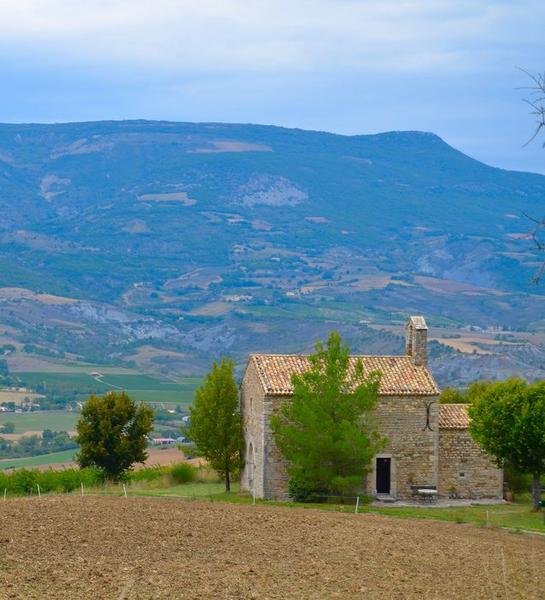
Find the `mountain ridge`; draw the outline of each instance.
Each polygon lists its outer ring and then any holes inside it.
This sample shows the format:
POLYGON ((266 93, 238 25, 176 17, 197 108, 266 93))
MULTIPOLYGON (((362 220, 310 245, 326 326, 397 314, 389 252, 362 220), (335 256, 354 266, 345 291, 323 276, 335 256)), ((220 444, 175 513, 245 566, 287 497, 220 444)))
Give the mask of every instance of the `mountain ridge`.
MULTIPOLYGON (((14 332, 7 338, 59 350, 85 348, 80 357, 124 362, 151 339, 158 350, 185 355, 191 365, 204 365, 220 348, 240 360, 249 348, 278 351, 308 348, 314 338, 333 327, 343 330, 358 351, 365 347, 398 349, 399 340, 389 332, 378 336, 368 327, 402 322, 402 315, 424 312, 435 327, 449 328, 448 336, 467 326, 544 331, 543 289, 528 285, 541 256, 525 237, 531 225, 522 214, 538 214, 545 195, 545 176, 491 167, 463 154, 433 133, 409 131, 351 135, 260 125, 131 120, 52 124, 0 124, 0 289, 17 287, 71 298, 128 313, 114 324, 92 319, 104 309, 82 310, 67 325, 56 311, 29 297, 0 301, 0 322, 14 332), (123 318, 141 332, 164 331, 164 337, 123 337, 123 318), (285 328, 300 332, 298 341, 283 335, 285 328), (95 325, 105 340, 102 348, 96 334, 95 325)), ((479 355, 489 374, 492 351, 506 372, 520 368, 514 357, 486 347, 479 355)), ((453 347, 441 343, 435 350, 458 365, 475 358, 452 356, 453 347)), ((528 373, 540 373, 541 341, 532 350, 528 373)))

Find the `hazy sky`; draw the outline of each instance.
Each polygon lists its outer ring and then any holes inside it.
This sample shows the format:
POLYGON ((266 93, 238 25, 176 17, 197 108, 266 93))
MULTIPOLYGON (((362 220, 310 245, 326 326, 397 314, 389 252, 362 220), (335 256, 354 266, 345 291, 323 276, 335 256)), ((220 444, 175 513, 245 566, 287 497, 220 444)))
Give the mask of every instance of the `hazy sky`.
POLYGON ((545 151, 538 142, 522 147, 533 131, 533 122, 522 100, 528 80, 517 67, 533 72, 545 72, 545 0, 290 0, 0 0, 0 122, 44 122, 131 118, 264 123, 353 134, 405 129, 431 130, 470 155, 497 166, 545 172, 545 151))

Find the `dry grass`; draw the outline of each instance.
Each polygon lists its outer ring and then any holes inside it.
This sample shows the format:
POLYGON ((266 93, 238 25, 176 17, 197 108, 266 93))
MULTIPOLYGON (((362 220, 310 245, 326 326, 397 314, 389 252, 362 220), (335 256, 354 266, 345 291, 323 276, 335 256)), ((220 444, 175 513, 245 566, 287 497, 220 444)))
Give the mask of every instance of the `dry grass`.
POLYGON ((208 147, 203 147, 197 148, 189 152, 198 153, 223 153, 228 152, 228 153, 251 152, 271 152, 272 148, 266 145, 242 141, 232 140, 211 140, 208 147))
POLYGON ((449 346, 458 351, 466 353, 474 353, 482 355, 493 354, 492 351, 481 348, 478 344, 481 343, 489 343, 491 344, 498 343, 493 340, 489 340, 470 338, 457 338, 459 339, 450 338, 433 337, 429 340, 434 340, 444 345, 449 346))
MULTIPOLYGON (((136 470, 143 467, 162 466, 166 466, 178 463, 184 460, 184 456, 182 452, 176 448, 171 447, 163 449, 155 448, 148 448, 148 458, 143 465, 136 465, 136 470)), ((40 470, 48 470, 50 469, 59 470, 78 466, 74 461, 37 465, 33 465, 32 468, 40 470)), ((195 466, 199 466, 203 460, 199 459, 191 459, 187 461, 195 466)), ((17 439, 22 434, 3 434, 3 437, 8 438, 17 439)), ((14 459, 1 459, 0 463, 5 463, 12 462, 14 459)), ((41 436, 42 432, 26 432, 27 435, 34 434, 41 436)))
POLYGON ((196 316, 219 316, 224 315, 235 309, 232 303, 221 301, 214 301, 203 305, 190 311, 188 314, 196 316))
POLYGON ((177 202, 181 203, 186 206, 192 206, 196 204, 196 200, 190 198, 186 192, 176 192, 172 193, 167 193, 145 194, 137 197, 139 201, 150 202, 177 202))
POLYGON ((392 519, 383 516, 343 514, 315 510, 141 498, 71 496, 12 500, 0 503, 0 598, 107 598, 237 598, 335 598, 398 599, 433 598, 443 600, 465 598, 540 598, 545 581, 542 559, 545 553, 545 540, 465 525, 392 519))
POLYGON ((0 288, 0 298, 8 300, 12 300, 29 299, 46 304, 57 305, 63 305, 77 302, 77 299, 47 294, 36 293, 25 288, 6 287, 4 288, 0 288))
POLYGON ((0 390, 0 403, 4 403, 13 402, 19 405, 26 399, 34 401, 39 401, 39 399, 44 397, 43 395, 39 394, 29 391, 25 392, 5 390, 0 390))

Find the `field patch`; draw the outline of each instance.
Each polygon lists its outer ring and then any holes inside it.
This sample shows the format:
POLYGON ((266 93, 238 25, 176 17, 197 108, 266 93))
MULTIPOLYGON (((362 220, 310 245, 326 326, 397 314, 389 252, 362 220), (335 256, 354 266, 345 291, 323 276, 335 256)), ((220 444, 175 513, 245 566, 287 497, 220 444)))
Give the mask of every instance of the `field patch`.
POLYGON ((272 152, 272 147, 263 144, 234 140, 210 140, 208 143, 209 145, 205 147, 199 147, 189 151, 192 153, 229 153, 252 152, 272 152))
MULTIPOLYGON (((25 468, 52 469, 59 470, 68 467, 72 467, 76 465, 75 460, 77 449, 73 449, 64 451, 28 457, 0 459, 0 470, 25 468)), ((163 466, 178 463, 183 460, 183 455, 176 447, 160 448, 152 447, 148 449, 148 458, 145 463, 144 466, 155 466, 159 465, 163 466)), ((135 465, 136 469, 140 469, 143 465, 135 465)))
POLYGON ((395 519, 377 515, 330 512, 308 509, 179 501, 166 498, 80 497, 76 495, 9 500, 0 504, 2 528, 2 569, 0 583, 13 597, 41 598, 45 589, 49 598, 96 598, 98 589, 102 598, 265 598, 274 599, 341 598, 345 599, 429 598, 538 598, 545 583, 545 572, 542 567, 545 539, 512 535, 498 530, 431 521, 395 519), (32 559, 32 568, 28 568, 29 555, 32 559), (30 528, 32 535, 22 535, 30 528))
POLYGON ((201 383, 202 379, 198 377, 183 377, 175 381, 170 381, 136 373, 113 373, 109 370, 98 367, 87 367, 87 372, 17 372, 18 377, 29 386, 33 387, 40 386, 46 389, 53 389, 59 392, 76 392, 80 400, 85 400, 89 394, 103 394, 109 391, 124 390, 136 399, 152 403, 169 403, 186 404, 192 402, 195 389, 201 383))
POLYGON ((0 460, 0 470, 25 468, 32 467, 47 467, 54 466, 58 468, 62 466, 67 466, 73 464, 75 453, 76 455, 77 450, 72 449, 69 450, 36 456, 31 457, 3 459, 0 460))
POLYGON ((189 312, 190 315, 199 316, 219 316, 224 315, 230 312, 233 308, 232 303, 221 301, 213 301, 194 309, 189 312))
POLYGON ((177 202, 182 204, 185 206, 192 206, 196 204, 196 200, 190 198, 186 192, 177 192, 173 193, 162 193, 146 194, 138 196, 138 201, 149 202, 177 202))
POLYGON ((19 413, 8 412, 6 413, 0 413, 0 425, 6 422, 12 422, 15 426, 15 433, 30 433, 34 432, 38 433, 46 429, 57 431, 73 431, 78 417, 80 413, 75 412, 57 411, 38 411, 19 413))
POLYGON ((0 390, 0 403, 6 403, 13 402, 18 405, 27 399, 33 401, 39 401, 39 399, 43 397, 42 395, 30 392, 17 391, 7 390, 0 390))

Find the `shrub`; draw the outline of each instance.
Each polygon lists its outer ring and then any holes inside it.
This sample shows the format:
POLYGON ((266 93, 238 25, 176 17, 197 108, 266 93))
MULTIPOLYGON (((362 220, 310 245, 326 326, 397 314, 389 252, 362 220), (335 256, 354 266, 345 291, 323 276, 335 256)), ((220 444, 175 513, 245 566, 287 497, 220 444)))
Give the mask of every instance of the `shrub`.
POLYGON ((154 481, 160 478, 169 472, 169 468, 162 466, 155 466, 151 467, 144 467, 134 471, 129 472, 127 478, 131 483, 142 482, 154 481))
POLYGON ((171 477, 173 481, 179 484, 189 483, 194 481, 196 477, 196 472, 194 467, 188 463, 181 463, 172 467, 170 473, 171 477))
POLYGON ((80 487, 82 483, 86 487, 93 487, 104 483, 104 475, 99 469, 93 468, 87 468, 83 469, 71 468, 60 470, 49 469, 44 471, 33 469, 32 470, 22 468, 9 473, 4 473, 0 472, 0 494, 5 488, 10 495, 26 495, 32 492, 36 493, 38 484, 40 487, 40 491, 44 493, 51 492, 70 492, 80 487))
POLYGON ((516 494, 525 493, 531 489, 532 483, 532 475, 522 473, 510 465, 506 465, 504 472, 504 479, 509 490, 516 494))
POLYGON ((289 495, 292 500, 296 502, 318 503, 327 501, 327 490, 319 490, 309 482, 305 481, 298 477, 292 477, 289 482, 289 495))

